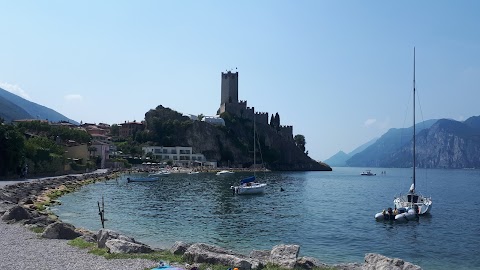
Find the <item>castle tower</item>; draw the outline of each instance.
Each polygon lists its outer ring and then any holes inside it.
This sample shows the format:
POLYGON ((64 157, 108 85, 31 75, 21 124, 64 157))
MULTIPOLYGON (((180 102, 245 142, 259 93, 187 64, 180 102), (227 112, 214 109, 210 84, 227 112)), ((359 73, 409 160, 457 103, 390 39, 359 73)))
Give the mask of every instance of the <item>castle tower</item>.
POLYGON ((227 103, 238 103, 238 72, 233 73, 229 70, 226 74, 222 72, 221 77, 221 103, 220 105, 227 103))

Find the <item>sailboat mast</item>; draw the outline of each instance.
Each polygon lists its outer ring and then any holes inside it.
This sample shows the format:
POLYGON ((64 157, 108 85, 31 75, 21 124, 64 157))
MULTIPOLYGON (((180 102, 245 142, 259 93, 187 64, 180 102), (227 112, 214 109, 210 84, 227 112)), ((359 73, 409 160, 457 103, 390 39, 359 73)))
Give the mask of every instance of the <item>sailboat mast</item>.
POLYGON ((416 176, 416 141, 415 139, 416 135, 415 120, 416 122, 415 113, 415 94, 416 96, 415 90, 416 92, 415 85, 415 46, 414 48, 414 58, 413 77, 413 184, 414 188, 416 188, 415 184, 416 176))
POLYGON ((255 175, 256 167, 256 142, 255 138, 256 134, 255 115, 254 113, 254 117, 253 126, 254 126, 253 131, 253 140, 254 152, 254 156, 253 165, 254 173, 255 175))

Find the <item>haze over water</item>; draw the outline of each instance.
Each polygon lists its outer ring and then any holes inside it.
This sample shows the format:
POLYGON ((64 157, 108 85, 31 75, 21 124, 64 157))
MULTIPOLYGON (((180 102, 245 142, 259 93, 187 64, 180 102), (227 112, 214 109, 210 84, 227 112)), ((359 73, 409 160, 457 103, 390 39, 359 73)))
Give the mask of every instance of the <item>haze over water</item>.
POLYGON ((393 195, 407 192, 411 182, 411 169, 373 169, 377 176, 359 176, 365 168, 334 168, 333 172, 293 172, 260 174, 261 181, 268 183, 265 195, 247 196, 234 196, 229 188, 247 174, 236 173, 232 176, 220 177, 214 174, 172 175, 152 183, 126 183, 126 175, 119 179, 87 186, 78 191, 61 198, 62 204, 53 208, 63 221, 95 231, 101 227, 98 215, 97 201, 105 197, 106 228, 119 231, 155 247, 170 247, 175 241, 202 242, 217 245, 243 253, 247 253, 254 249, 270 249, 275 245, 283 243, 301 245, 300 256, 313 256, 328 264, 354 262, 363 262, 364 254, 372 252, 403 259, 419 265, 424 269, 480 269, 480 259, 476 258, 480 251, 480 217, 476 213, 480 205, 478 178, 480 174, 479 170, 417 170, 417 190, 425 195, 431 195, 434 203, 431 216, 421 218, 418 223, 393 224, 374 221, 374 214, 393 205, 393 195), (387 170, 386 176, 379 173, 383 170, 387 170))

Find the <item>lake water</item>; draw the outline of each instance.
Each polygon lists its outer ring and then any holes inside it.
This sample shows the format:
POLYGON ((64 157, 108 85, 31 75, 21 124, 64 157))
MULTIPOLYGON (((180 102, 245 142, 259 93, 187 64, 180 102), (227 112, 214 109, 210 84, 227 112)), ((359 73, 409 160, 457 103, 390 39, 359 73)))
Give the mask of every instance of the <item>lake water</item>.
POLYGON ((430 216, 420 218, 419 222, 400 224, 375 222, 374 214, 392 205, 394 195, 407 192, 411 184, 412 169, 371 169, 377 176, 359 176, 365 168, 334 168, 333 172, 273 172, 259 175, 262 182, 268 183, 265 195, 234 196, 229 188, 247 174, 236 173, 228 176, 217 176, 213 174, 173 174, 157 182, 141 183, 125 183, 127 175, 115 180, 86 186, 77 192, 61 197, 62 204, 51 209, 64 221, 95 231, 101 228, 98 212, 97 203, 104 195, 105 205, 106 228, 119 231, 155 247, 169 247, 177 240, 214 244, 246 254, 254 249, 271 249, 275 244, 300 244, 300 256, 313 256, 328 264, 354 262, 363 262, 365 253, 379 253, 389 257, 396 257, 419 265, 424 269, 480 269, 480 182, 480 170, 417 170, 417 191, 432 196, 433 206, 430 216), (384 176, 381 171, 387 172, 384 176))

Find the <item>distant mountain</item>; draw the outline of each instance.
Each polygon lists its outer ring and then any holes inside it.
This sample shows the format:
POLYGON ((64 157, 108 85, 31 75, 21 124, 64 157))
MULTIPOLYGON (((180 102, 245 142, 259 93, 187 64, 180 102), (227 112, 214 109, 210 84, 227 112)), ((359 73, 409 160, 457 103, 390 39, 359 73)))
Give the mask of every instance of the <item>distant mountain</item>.
MULTIPOLYGON (((397 129, 393 128, 379 138, 376 142, 369 146, 364 150, 354 155, 349 159, 346 162, 348 166, 359 167, 397 167, 387 162, 395 152, 402 148, 406 143, 411 143, 412 137, 413 127, 408 128, 397 129)), ((423 130, 430 128, 430 127, 439 120, 428 120, 423 122, 416 124, 416 132, 417 134, 423 130)))
MULTIPOLYGON (((416 166, 426 168, 480 168, 480 116, 474 116, 462 122, 449 119, 431 120, 416 125, 417 134, 416 139, 416 166)), ((361 152, 355 155, 347 161, 347 165, 361 167, 413 167, 412 140, 412 127, 406 129, 392 129, 382 136, 377 142, 361 152)))
POLYGON ((375 143, 378 138, 374 138, 368 142, 358 147, 348 154, 342 151, 340 151, 333 156, 326 160, 324 162, 334 167, 343 167, 347 166, 347 160, 351 158, 354 155, 364 150, 374 143, 375 143))
MULTIPOLYGON (((468 119, 463 122, 453 120, 445 119, 438 120, 433 126, 420 132, 417 136, 416 147, 416 163, 418 167, 433 168, 480 168, 480 138, 479 117, 477 116, 468 119)), ((390 159, 386 160, 386 165, 398 167, 412 167, 412 150, 411 143, 404 146, 393 154, 390 159)))
POLYGON ((0 117, 3 118, 6 122, 10 122, 16 119, 28 119, 33 117, 27 112, 23 109, 12 102, 0 96, 0 117))
POLYGON ((335 167, 344 167, 346 166, 346 162, 350 157, 351 156, 342 151, 340 151, 328 159, 324 161, 324 162, 330 166, 335 167))
POLYGON ((40 119, 47 120, 53 122, 66 121, 71 123, 78 124, 79 123, 49 108, 27 100, 20 97, 10 92, 0 88, 0 116, 8 122, 15 120, 24 119, 40 119))

